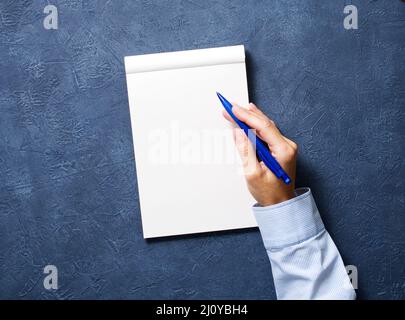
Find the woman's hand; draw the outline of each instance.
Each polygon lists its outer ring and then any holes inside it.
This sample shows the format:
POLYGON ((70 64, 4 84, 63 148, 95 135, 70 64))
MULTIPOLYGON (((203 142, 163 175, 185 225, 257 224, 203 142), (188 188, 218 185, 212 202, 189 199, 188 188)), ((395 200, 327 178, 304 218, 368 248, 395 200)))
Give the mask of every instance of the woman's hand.
MULTIPOLYGON (((261 206, 266 206, 276 204, 290 199, 296 196, 294 192, 295 188, 294 184, 296 173, 296 166, 297 144, 282 135, 272 120, 271 120, 252 103, 246 109, 234 104, 232 110, 235 116, 255 130, 255 134, 268 144, 270 151, 273 156, 292 179, 292 181, 288 186, 274 175, 263 162, 259 162, 256 156, 256 153, 251 142, 245 134, 242 129, 234 128, 234 137, 237 148, 241 157, 245 176, 249 190, 253 196, 261 206)), ((234 122, 225 110, 223 113, 224 117, 231 122, 234 122)))

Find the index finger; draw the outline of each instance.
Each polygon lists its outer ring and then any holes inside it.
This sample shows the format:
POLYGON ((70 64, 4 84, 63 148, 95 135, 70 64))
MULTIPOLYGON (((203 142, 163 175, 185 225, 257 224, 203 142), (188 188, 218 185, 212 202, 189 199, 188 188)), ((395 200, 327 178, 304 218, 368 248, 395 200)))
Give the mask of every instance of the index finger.
POLYGON ((244 122, 252 128, 256 130, 259 137, 269 144, 269 146, 286 142, 282 135, 272 120, 265 116, 262 116, 250 111, 235 105, 232 110, 235 116, 240 120, 244 122))

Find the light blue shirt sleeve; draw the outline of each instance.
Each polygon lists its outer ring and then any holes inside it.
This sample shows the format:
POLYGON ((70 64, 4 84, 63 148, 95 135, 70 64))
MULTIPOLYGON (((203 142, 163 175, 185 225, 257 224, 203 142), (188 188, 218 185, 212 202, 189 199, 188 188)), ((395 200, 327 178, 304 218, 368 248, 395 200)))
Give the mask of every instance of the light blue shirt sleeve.
POLYGON ((296 189, 296 197, 287 201, 267 207, 254 206, 253 210, 271 263, 274 283, 278 299, 355 299, 356 295, 349 278, 338 250, 324 226, 309 188, 296 189))

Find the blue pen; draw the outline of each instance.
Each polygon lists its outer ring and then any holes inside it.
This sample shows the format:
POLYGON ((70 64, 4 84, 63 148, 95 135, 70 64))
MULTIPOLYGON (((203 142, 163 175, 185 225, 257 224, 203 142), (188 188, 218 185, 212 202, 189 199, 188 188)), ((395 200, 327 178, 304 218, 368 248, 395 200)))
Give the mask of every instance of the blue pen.
POLYGON ((217 92, 217 95, 225 109, 232 118, 239 126, 245 133, 256 147, 256 152, 259 160, 263 161, 266 166, 276 175, 276 177, 283 180, 285 184, 289 184, 291 181, 291 179, 276 160, 271 154, 265 142, 254 134, 251 128, 245 123, 241 121, 233 114, 232 109, 232 104, 224 98, 221 94, 217 92))

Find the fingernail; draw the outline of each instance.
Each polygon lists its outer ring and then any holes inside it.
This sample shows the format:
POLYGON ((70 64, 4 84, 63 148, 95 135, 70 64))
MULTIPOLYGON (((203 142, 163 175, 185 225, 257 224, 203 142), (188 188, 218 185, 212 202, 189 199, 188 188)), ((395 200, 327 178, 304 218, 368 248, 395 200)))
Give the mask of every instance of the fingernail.
POLYGON ((241 132, 242 130, 238 128, 235 128, 234 131, 235 140, 238 142, 241 140, 241 132))
POLYGON ((233 128, 232 135, 233 133, 233 138, 236 144, 237 139, 237 135, 236 128, 233 128))

